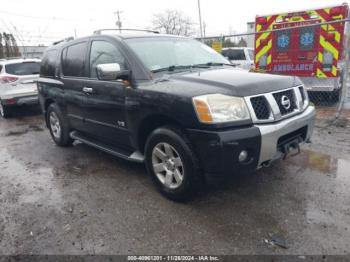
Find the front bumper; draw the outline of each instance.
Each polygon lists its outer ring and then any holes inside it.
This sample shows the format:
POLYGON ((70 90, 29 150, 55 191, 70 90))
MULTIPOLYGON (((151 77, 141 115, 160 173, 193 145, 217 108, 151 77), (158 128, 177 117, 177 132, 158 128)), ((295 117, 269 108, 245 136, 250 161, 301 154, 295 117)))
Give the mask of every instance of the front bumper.
POLYGON ((187 132, 192 143, 193 143, 201 165, 208 181, 221 180, 221 178, 237 173, 244 172, 250 172, 269 164, 273 161, 283 158, 284 154, 281 149, 281 144, 296 135, 302 137, 302 142, 309 141, 313 130, 315 115, 315 107, 309 106, 303 113, 275 123, 254 125, 253 126, 237 128, 223 131, 209 131, 188 129, 187 132), (249 156, 248 160, 243 162, 239 162, 239 155, 242 150, 246 150, 249 156))
POLYGON ((309 106, 303 113, 287 119, 283 121, 277 123, 261 125, 256 125, 259 129, 261 136, 261 150, 260 150, 258 166, 267 165, 272 161, 282 158, 283 154, 278 146, 283 142, 281 139, 288 139, 288 134, 291 134, 291 138, 293 136, 294 132, 300 130, 303 135, 303 140, 304 142, 309 140, 312 134, 314 125, 315 115, 315 109, 313 106, 309 106), (304 134, 303 132, 303 128, 305 129, 304 134))

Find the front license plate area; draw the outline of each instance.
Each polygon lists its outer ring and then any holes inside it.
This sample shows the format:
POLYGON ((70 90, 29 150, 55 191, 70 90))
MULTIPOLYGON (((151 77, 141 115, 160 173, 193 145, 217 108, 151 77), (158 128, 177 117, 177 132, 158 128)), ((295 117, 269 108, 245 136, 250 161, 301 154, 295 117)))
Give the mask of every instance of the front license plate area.
POLYGON ((284 155, 283 159, 284 159, 295 156, 299 154, 300 154, 300 142, 303 140, 299 137, 291 141, 286 143, 281 146, 283 148, 281 148, 284 155))

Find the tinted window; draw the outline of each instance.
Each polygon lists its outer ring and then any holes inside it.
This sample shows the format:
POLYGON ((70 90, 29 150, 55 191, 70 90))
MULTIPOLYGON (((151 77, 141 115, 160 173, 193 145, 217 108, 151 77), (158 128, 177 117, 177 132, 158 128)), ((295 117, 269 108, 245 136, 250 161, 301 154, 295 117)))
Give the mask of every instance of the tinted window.
POLYGON ((100 64, 117 63, 120 65, 121 69, 122 70, 126 69, 126 65, 124 57, 116 46, 108 42, 104 41, 94 41, 92 43, 90 55, 90 77, 95 78, 96 78, 96 67, 100 64))
POLYGON ((63 50, 62 55, 62 70, 64 75, 67 76, 80 77, 84 77, 85 75, 85 59, 87 44, 86 42, 82 42, 84 43, 79 43, 68 47, 63 50))
POLYGON ((23 63, 19 63, 9 64, 5 65, 5 70, 8 74, 19 75, 26 75, 39 74, 40 68, 40 64, 37 62, 21 62, 23 63))
POLYGON ((289 50, 291 45, 291 32, 290 30, 287 30, 283 31, 278 31, 277 34, 276 43, 277 41, 277 48, 278 52, 285 52, 289 50))
POLYGON ((315 39, 314 34, 315 36, 314 28, 301 28, 299 34, 299 44, 300 50, 307 51, 313 50, 314 49, 314 45, 315 39))
POLYGON ((2 65, 0 65, 0 74, 2 70, 2 65))
POLYGON ((50 50, 46 52, 45 53, 41 63, 40 74, 44 76, 48 76, 53 77, 55 76, 57 52, 57 50, 50 50))
POLYGON ((245 54, 243 49, 230 49, 229 51, 228 49, 228 54, 226 55, 229 59, 230 60, 246 60, 245 54))

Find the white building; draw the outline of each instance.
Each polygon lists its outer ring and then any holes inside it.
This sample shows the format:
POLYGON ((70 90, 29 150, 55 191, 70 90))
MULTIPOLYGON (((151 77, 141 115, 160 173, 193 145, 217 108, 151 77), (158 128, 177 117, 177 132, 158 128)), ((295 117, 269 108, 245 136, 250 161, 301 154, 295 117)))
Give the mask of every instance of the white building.
POLYGON ((41 58, 44 52, 47 47, 45 46, 18 46, 19 51, 22 57, 31 58, 41 58))
MULTIPOLYGON (((254 45, 255 39, 255 35, 248 35, 246 39, 247 41, 247 46, 253 48, 254 48, 255 44, 254 45)), ((250 33, 254 33, 255 31, 255 22, 248 22, 247 25, 247 32, 250 33)))

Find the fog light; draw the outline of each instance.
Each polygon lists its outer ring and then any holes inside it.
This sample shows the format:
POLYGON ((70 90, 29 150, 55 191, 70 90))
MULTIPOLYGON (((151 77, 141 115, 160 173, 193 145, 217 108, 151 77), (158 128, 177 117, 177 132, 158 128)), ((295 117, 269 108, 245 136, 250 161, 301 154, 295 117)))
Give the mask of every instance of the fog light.
POLYGON ((248 152, 246 150, 242 150, 244 151, 241 151, 238 158, 239 160, 239 162, 245 162, 248 158, 248 152))

